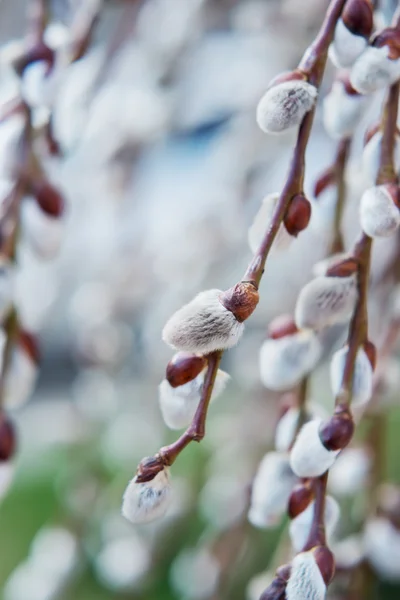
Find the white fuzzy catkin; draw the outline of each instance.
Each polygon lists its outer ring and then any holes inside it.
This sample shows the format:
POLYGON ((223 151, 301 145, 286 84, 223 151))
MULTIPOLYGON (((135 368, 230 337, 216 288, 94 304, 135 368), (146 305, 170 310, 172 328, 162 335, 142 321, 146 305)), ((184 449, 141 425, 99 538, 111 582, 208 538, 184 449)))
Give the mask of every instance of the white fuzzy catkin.
POLYGON ((59 80, 58 74, 54 67, 51 72, 48 72, 49 66, 47 61, 36 61, 25 67, 21 80, 21 92, 24 99, 29 106, 33 108, 47 107, 50 108, 54 101, 59 80))
POLYGON ((116 592, 130 590, 140 585, 151 565, 151 555, 147 544, 139 536, 133 535, 118 537, 107 542, 96 557, 94 564, 96 575, 106 588, 110 589, 116 592))
POLYGON ((326 587, 320 570, 312 552, 303 552, 294 557, 292 563, 290 576, 286 588, 286 600, 324 600, 326 592, 326 587))
POLYGON ((350 81, 353 88, 362 94, 370 94, 395 82, 400 76, 400 59, 392 60, 388 57, 389 50, 387 46, 379 48, 368 46, 356 61, 353 66, 350 75, 350 81))
POLYGON ((306 328, 319 329, 339 323, 347 322, 352 316, 357 297, 357 282, 355 276, 345 277, 334 277, 320 276, 315 278, 305 285, 301 290, 298 297, 295 310, 295 321, 298 328, 306 328))
POLYGON ((25 404, 29 399, 34 390, 37 381, 38 373, 38 366, 30 355, 21 346, 17 346, 13 350, 5 378, 4 391, 4 404, 9 409, 14 409, 19 408, 25 404))
POLYGON ((400 533, 389 520, 383 517, 378 517, 368 522, 365 529, 363 538, 364 550, 366 557, 373 568, 379 575, 380 578, 394 582, 400 581, 400 533))
POLYGON ((335 81, 330 92, 325 98, 323 104, 323 118, 324 126, 328 134, 334 139, 342 139, 351 136, 357 127, 363 115, 364 109, 369 101, 365 96, 348 94, 343 83, 339 81, 335 81))
POLYGON ((310 330, 300 331, 300 332, 277 339, 269 339, 264 342, 260 349, 259 359, 260 371, 260 377, 263 385, 269 389, 279 391, 289 389, 295 385, 309 372, 315 367, 321 355, 322 349, 321 345, 315 333, 310 330))
POLYGON ((248 515, 249 521, 255 526, 261 528, 266 528, 276 526, 287 509, 287 504, 292 490, 297 480, 290 467, 289 462, 288 455, 284 453, 272 452, 268 452, 264 457, 260 463, 253 483, 251 497, 250 509, 248 515))
POLYGON ((334 463, 340 450, 336 451, 329 451, 323 444, 319 435, 319 430, 322 420, 320 419, 313 419, 304 425, 298 434, 290 454, 290 465, 295 474, 301 477, 318 477, 328 470, 334 463))
MULTIPOLYGON (((189 425, 194 416, 200 400, 205 376, 207 369, 204 369, 195 379, 183 385, 173 388, 167 380, 163 380, 159 387, 159 404, 165 424, 172 430, 180 429, 189 425)), ((224 390, 230 378, 228 374, 218 369, 210 401, 215 400, 224 390)))
POLYGON ((336 542, 330 546, 335 558, 336 567, 340 569, 353 569, 359 565, 364 559, 364 551, 361 536, 355 534, 336 542))
MULTIPOLYGON (((261 205, 255 217, 253 222, 248 231, 248 241, 251 251, 255 254, 259 248, 260 244, 271 225, 273 217, 280 195, 279 193, 272 193, 264 197, 261 205)), ((287 249, 291 244, 295 238, 289 234, 284 225, 281 223, 271 249, 281 251, 287 249)))
POLYGON ((186 549, 181 552, 173 562, 170 573, 171 584, 179 598, 184 598, 187 600, 206 600, 214 595, 218 585, 221 570, 220 565, 215 556, 205 547, 200 548, 186 549))
MULTIPOLYGON (((368 402, 372 395, 373 379, 373 372, 371 364, 364 350, 360 348, 357 353, 354 369, 352 392, 352 404, 360 406, 368 402)), ((332 392, 335 398, 339 393, 341 388, 348 348, 346 345, 340 349, 333 355, 330 366, 330 378, 332 392)))
MULTIPOLYGON (((300 409, 294 406, 289 409, 285 413, 280 419, 276 427, 275 434, 275 449, 279 452, 285 452, 289 450, 295 438, 300 414, 300 409)), ((323 407, 313 404, 309 404, 306 408, 305 422, 317 417, 320 418, 327 418, 328 414, 323 407)))
POLYGON ((339 253, 336 253, 315 263, 313 266, 312 272, 315 277, 321 276, 325 276, 328 270, 332 267, 349 258, 350 258, 350 254, 343 252, 339 253))
MULTIPOLYGON (((382 137, 382 131, 377 131, 371 138, 365 146, 362 155, 362 170, 365 180, 370 183, 371 186, 375 185, 378 173, 380 162, 381 145, 382 137)), ((395 145, 394 160, 397 171, 400 165, 400 141, 399 136, 396 136, 395 145)))
POLYGON ((156 475, 151 481, 143 483, 137 483, 135 478, 131 480, 126 489, 123 497, 122 510, 123 516, 134 524, 139 523, 146 523, 164 516, 170 503, 171 497, 171 492, 169 470, 166 468, 156 475))
POLYGON ((394 234, 400 223, 400 211, 393 201, 392 197, 384 185, 368 188, 363 194, 360 203, 360 220, 361 226, 364 232, 371 237, 375 238, 382 237, 388 237, 394 234))
MULTIPOLYGON (((312 501, 306 509, 290 522, 289 531, 292 545, 295 552, 299 552, 303 549, 307 542, 313 521, 315 501, 312 501)), ((329 545, 339 520, 340 514, 340 507, 336 500, 331 496, 327 496, 325 503, 325 524, 327 540, 327 544, 329 545)))
POLYGON ((274 85, 268 89, 260 101, 257 108, 257 122, 261 130, 267 133, 279 133, 288 129, 299 126, 304 117, 313 107, 316 101, 318 92, 316 87, 305 81, 299 80, 291 80, 274 85))
POLYGON ((175 312, 165 325, 162 334, 163 340, 172 347, 183 351, 196 352, 204 354, 233 347, 239 341, 244 329, 244 324, 239 322, 232 313, 221 304, 219 298, 223 291, 216 289, 212 289, 200 293, 190 302, 175 312))
POLYGON ((366 488, 371 465, 371 458, 365 448, 345 448, 338 457, 335 463, 331 468, 328 483, 329 490, 337 496, 352 496, 366 488))
POLYGON ((55 258, 59 252, 63 241, 64 227, 63 219, 50 216, 42 211, 34 198, 25 198, 22 203, 21 214, 21 224, 22 236, 37 257, 45 260, 49 260, 55 258))
POLYGON ((329 56, 333 63, 338 68, 344 68, 352 66, 356 60, 366 48, 368 41, 362 36, 353 34, 345 25, 342 19, 339 19, 335 29, 334 38, 329 48, 329 56))

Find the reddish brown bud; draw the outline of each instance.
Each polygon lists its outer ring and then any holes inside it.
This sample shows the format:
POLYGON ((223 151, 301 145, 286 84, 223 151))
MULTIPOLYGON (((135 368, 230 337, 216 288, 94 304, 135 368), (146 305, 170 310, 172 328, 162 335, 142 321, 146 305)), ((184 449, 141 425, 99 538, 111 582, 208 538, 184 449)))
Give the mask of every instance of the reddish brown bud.
POLYGON ((137 483, 144 483, 152 480, 158 473, 164 469, 165 465, 160 450, 160 453, 153 457, 147 457, 143 459, 137 467, 136 478, 137 483))
POLYGON ((335 414, 328 420, 321 424, 319 431, 320 438, 324 446, 330 451, 334 451, 342 449, 348 445, 354 433, 354 423, 349 408, 338 406, 335 411, 335 414))
POLYGON ((285 600, 286 596, 286 582, 279 578, 275 578, 265 591, 264 591, 260 597, 260 600, 285 600))
POLYGON ((320 570, 322 576, 327 587, 332 580, 334 576, 335 572, 335 561, 333 553, 325 546, 316 546, 312 551, 316 562, 320 570))
POLYGON ((354 257, 349 257, 329 267, 326 272, 326 275, 332 277, 348 277, 354 274, 358 271, 358 262, 354 257))
POLYGON ((58 189, 53 186, 50 182, 44 179, 40 179, 32 182, 31 186, 33 195, 34 195, 41 209, 47 214, 53 217, 60 217, 64 211, 64 199, 58 189))
POLYGON ((19 343, 22 348, 35 364, 38 364, 40 361, 40 352, 38 340, 37 336, 29 332, 24 330, 19 330, 19 343))
POLYGON ((358 35, 367 38, 369 38, 372 32, 373 26, 373 6, 369 0, 347 0, 342 15, 342 19, 348 30, 355 35, 358 35))
POLYGON ((16 446, 16 436, 14 427, 11 421, 3 414, 0 417, 0 461, 7 461, 14 455, 16 446))
POLYGON ((389 50, 388 57, 390 59, 395 60, 400 57, 400 32, 397 28, 393 28, 389 27, 378 33, 372 38, 371 44, 375 47, 380 48, 384 46, 387 46, 389 50))
POLYGON ((191 381, 197 377, 206 366, 207 362, 205 358, 202 356, 187 352, 178 352, 173 357, 168 364, 166 370, 166 378, 170 385, 175 388, 183 385, 191 381))
POLYGON ((389 183, 384 186, 390 195, 395 205, 400 209, 400 189, 398 185, 394 183, 389 183))
POLYGON ((21 53, 21 55, 17 56, 13 62, 14 68, 19 75, 22 75, 26 67, 35 62, 44 61, 48 63, 48 70, 50 71, 54 63, 55 55, 54 51, 42 42, 38 42, 32 46, 21 53))
POLYGON ((268 327, 268 336, 273 339, 277 339, 288 336, 288 335, 292 335, 298 332, 298 329, 292 316, 288 314, 284 314, 276 317, 271 321, 268 327))
POLYGON ((233 313, 237 320, 237 321, 242 322, 246 320, 254 311, 259 301, 259 293, 255 286, 249 282, 240 282, 233 287, 222 293, 219 298, 222 305, 228 310, 233 313))
POLYGON ((288 514, 291 519, 294 519, 306 509, 314 498, 314 490, 310 480, 307 480, 303 483, 297 484, 293 489, 289 498, 288 507, 288 514))
POLYGON ((308 199, 302 194, 297 194, 292 199, 287 210, 284 220, 284 224, 289 234, 295 237, 308 226, 311 216, 311 205, 308 199))
POLYGON ((360 96, 361 94, 355 90, 351 84, 350 80, 349 73, 347 70, 343 69, 344 70, 339 70, 336 75, 336 81, 338 81, 342 83, 346 93, 350 96, 360 96))
POLYGON ((315 198, 318 198, 320 194, 324 192, 327 188, 334 185, 336 180, 335 172, 332 168, 328 168, 320 175, 316 182, 314 186, 314 191, 313 193, 315 198))
POLYGON ((373 370, 375 370, 377 356, 377 352, 376 347, 370 340, 368 340, 363 344, 363 348, 371 364, 373 370))
POLYGON ((268 88, 270 88, 274 86, 285 82, 290 81, 300 80, 307 81, 307 76, 304 72, 299 69, 295 69, 294 71, 289 71, 279 74, 270 81, 268 88))

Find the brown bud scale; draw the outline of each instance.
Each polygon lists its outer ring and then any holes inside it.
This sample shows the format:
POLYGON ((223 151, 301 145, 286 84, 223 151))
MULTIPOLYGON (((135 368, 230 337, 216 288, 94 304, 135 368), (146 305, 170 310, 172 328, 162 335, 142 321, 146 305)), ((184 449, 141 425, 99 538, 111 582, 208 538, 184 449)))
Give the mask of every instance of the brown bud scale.
POLYGON ((342 15, 342 19, 348 30, 355 35, 358 35, 367 38, 369 38, 372 32, 373 26, 373 6, 369 0, 348 0, 345 5, 342 15))
POLYGON ((291 564, 286 564, 278 567, 276 571, 276 578, 280 579, 283 581, 288 582, 289 579, 291 574, 291 564))
POLYGON ((364 145, 365 147, 375 134, 379 131, 381 127, 381 123, 379 122, 367 128, 367 129, 364 136, 364 145))
POLYGON ((315 183, 313 193, 315 198, 317 198, 329 187, 334 185, 336 181, 335 171, 331 168, 328 168, 320 175, 315 183))
POLYGON ((39 364, 40 360, 40 352, 38 340, 37 336, 25 330, 19 330, 19 343, 24 352, 30 357, 35 364, 39 364))
POLYGON ((268 333, 269 337, 273 339, 277 339, 298 333, 298 329, 292 316, 287 314, 276 316, 271 322, 268 327, 268 333))
POLYGON ((384 46, 387 46, 389 50, 388 57, 392 60, 397 60, 400 56, 400 30, 393 28, 389 27, 378 33, 373 37, 371 44, 375 47, 380 48, 384 46))
POLYGON ((166 370, 166 378, 170 385, 174 388, 181 386, 195 379, 203 370, 206 366, 207 360, 202 356, 187 352, 178 352, 173 357, 168 364, 166 370))
POLYGON ((156 456, 152 457, 147 457, 142 460, 137 467, 136 478, 137 483, 143 483, 148 482, 154 479, 158 473, 164 469, 164 466, 161 454, 157 454, 156 456))
POLYGON ((301 80, 303 81, 307 81, 307 76, 304 72, 299 69, 295 69, 297 70, 284 72, 279 74, 270 81, 268 88, 269 89, 274 86, 283 83, 290 81, 297 81, 301 80))
POLYGON ((348 71, 343 69, 344 70, 339 70, 336 76, 336 81, 337 81, 341 82, 343 86, 346 93, 350 96, 361 96, 361 94, 355 90, 351 84, 350 80, 349 73, 348 71))
POLYGON ((284 220, 284 225, 289 234, 296 237, 300 232, 307 228, 311 217, 311 204, 307 198, 302 194, 297 194, 292 199, 288 207, 284 220))
POLYGON ((0 461, 2 462, 7 461, 14 455, 16 446, 16 436, 14 427, 12 423, 4 414, 0 416, 0 461))
POLYGON ((259 293, 255 286, 249 282, 240 282, 233 287, 222 293, 219 299, 222 305, 228 310, 233 313, 237 320, 237 321, 242 322, 246 320, 254 311, 259 301, 259 293))
POLYGON ((355 258, 349 257, 329 267, 326 272, 326 275, 332 277, 349 277, 357 272, 359 267, 358 262, 355 258))
POLYGON ((50 71, 54 63, 55 57, 54 51, 42 42, 40 42, 27 49, 19 56, 15 60, 13 65, 16 72, 20 75, 22 75, 24 70, 30 65, 35 62, 44 61, 48 63, 48 71, 50 71))
POLYGON ((294 487, 289 498, 288 507, 288 514, 291 519, 295 518, 303 512, 310 504, 314 498, 314 490, 309 479, 306 482, 298 484, 294 487))
POLYGON ((285 600, 286 596, 286 582, 279 578, 275 578, 271 583, 265 591, 260 595, 260 600, 285 600))
POLYGON ((328 420, 321 424, 319 431, 319 435, 322 443, 329 451, 334 451, 342 449, 348 445, 353 435, 355 426, 350 411, 344 407, 338 406, 335 411, 335 414, 328 420))
POLYGON ((335 573, 335 561, 333 553, 325 546, 316 546, 312 551, 317 564, 319 568, 324 581, 327 587, 333 578, 335 573))
POLYGON ((368 340, 363 344, 363 348, 371 364, 373 370, 375 370, 377 357, 377 350, 375 345, 369 340, 368 340))
POLYGON ((42 211, 53 217, 59 217, 63 214, 65 205, 63 196, 56 187, 55 187, 48 181, 44 179, 33 181, 31 185, 33 193, 42 211))
POLYGON ((385 187, 390 195, 395 205, 400 209, 400 189, 398 185, 394 183, 389 183, 385 185, 385 187))

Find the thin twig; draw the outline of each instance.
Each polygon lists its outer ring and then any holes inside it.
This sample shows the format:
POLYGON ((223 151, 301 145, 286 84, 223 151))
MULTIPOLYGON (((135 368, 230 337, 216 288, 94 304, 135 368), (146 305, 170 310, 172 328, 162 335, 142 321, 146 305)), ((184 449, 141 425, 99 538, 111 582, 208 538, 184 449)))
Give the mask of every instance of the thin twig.
POLYGON ((308 550, 318 545, 324 546, 326 544, 325 525, 325 508, 326 492, 328 476, 328 470, 324 474, 314 480, 314 495, 315 493, 314 506, 313 519, 308 539, 304 548, 304 550, 308 550))
MULTIPOLYGON (((300 127, 297 140, 285 185, 282 191, 269 229, 253 259, 247 269, 243 277, 243 281, 248 281, 252 283, 258 288, 264 271, 266 260, 280 226, 285 216, 289 203, 293 196, 303 191, 305 164, 305 154, 313 123, 315 112, 315 107, 305 115, 300 127)), ((321 83, 327 59, 328 48, 333 38, 336 23, 340 15, 346 0, 335 0, 331 4, 316 40, 310 45, 298 68, 307 74, 309 82, 318 88, 321 83)))
POLYGON ((336 184, 337 194, 334 217, 333 236, 330 254, 343 252, 344 248, 343 238, 341 229, 344 206, 345 206, 346 192, 345 171, 348 160, 351 142, 351 138, 345 138, 339 142, 334 164, 333 169, 336 184))
MULTIPOLYGON (((348 339, 348 349, 341 389, 336 399, 336 405, 349 406, 351 399, 354 368, 358 349, 368 339, 368 315, 367 304, 369 275, 372 246, 372 240, 364 232, 355 246, 353 253, 359 264, 358 273, 358 298, 350 327, 348 339)), ((394 162, 394 154, 399 96, 399 84, 397 83, 390 87, 382 119, 382 134, 380 164, 376 181, 377 185, 398 182, 394 162)))

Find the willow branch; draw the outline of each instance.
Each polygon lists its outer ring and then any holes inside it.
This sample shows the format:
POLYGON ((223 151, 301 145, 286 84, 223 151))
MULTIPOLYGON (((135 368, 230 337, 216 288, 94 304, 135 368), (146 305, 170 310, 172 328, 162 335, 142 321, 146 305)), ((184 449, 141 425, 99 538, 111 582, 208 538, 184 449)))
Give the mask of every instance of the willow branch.
MULTIPOLYGON (((304 179, 305 161, 305 154, 313 123, 315 111, 315 106, 304 118, 300 126, 297 141, 292 158, 286 183, 280 196, 271 224, 244 275, 242 281, 251 283, 258 289, 263 274, 266 261, 276 235, 284 219, 290 201, 294 195, 302 191, 304 179)), ((195 416, 190 426, 178 440, 169 446, 162 448, 150 463, 143 463, 138 467, 137 482, 147 481, 154 476, 163 468, 172 464, 191 441, 200 441, 204 436, 206 416, 218 367, 223 351, 209 354, 209 362, 200 402, 195 416)), ((299 67, 306 75, 310 83, 318 88, 321 83, 326 64, 328 49, 333 38, 335 27, 344 6, 346 0, 332 0, 321 28, 315 40, 308 49, 300 63, 299 67)))
POLYGON ((30 0, 27 10, 27 29, 26 38, 29 45, 34 46, 43 42, 43 37, 47 22, 47 0, 30 0))
POLYGON ((328 476, 328 471, 321 476, 315 479, 313 483, 314 487, 314 495, 315 493, 313 519, 308 539, 304 548, 304 550, 308 550, 318 545, 324 546, 326 544, 325 523, 325 508, 326 492, 328 476))
MULTIPOLYGON (((300 126, 297 140, 292 157, 288 175, 285 185, 282 191, 270 226, 255 255, 244 274, 242 281, 248 281, 258 288, 264 271, 266 260, 292 197, 303 190, 305 163, 305 155, 314 119, 315 111, 315 106, 304 118, 300 126)), ((340 15, 346 0, 334 0, 331 4, 316 40, 310 45, 298 68, 306 73, 311 84, 319 88, 326 64, 328 48, 333 38, 336 23, 340 15)))
MULTIPOLYGON (((368 286, 372 246, 372 239, 363 233, 355 246, 353 253, 359 264, 357 277, 358 281, 358 298, 350 327, 348 339, 348 349, 341 389, 336 399, 336 405, 349 406, 351 400, 354 369, 358 349, 368 338, 368 312, 367 308, 368 286)), ((399 84, 395 83, 389 90, 388 97, 386 102, 382 120, 382 136, 380 162, 376 183, 379 185, 387 183, 395 183, 397 179, 394 162, 394 153, 399 97, 399 84)))
POLYGON ((346 196, 346 192, 345 171, 348 160, 351 142, 351 138, 346 138, 339 142, 334 164, 333 171, 336 183, 336 188, 337 192, 334 218, 333 237, 331 247, 331 254, 343 252, 344 246, 341 228, 346 196))

